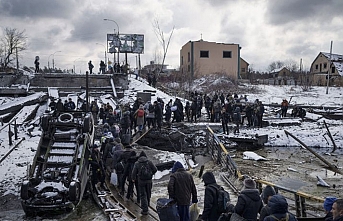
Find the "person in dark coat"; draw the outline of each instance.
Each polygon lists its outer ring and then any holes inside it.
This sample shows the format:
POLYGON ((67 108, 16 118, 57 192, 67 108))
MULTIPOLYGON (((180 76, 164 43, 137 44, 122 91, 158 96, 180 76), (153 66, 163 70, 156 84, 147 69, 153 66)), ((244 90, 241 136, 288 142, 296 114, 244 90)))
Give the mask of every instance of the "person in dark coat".
POLYGON ((89 162, 91 166, 92 174, 91 181, 93 188, 99 181, 100 183, 100 187, 104 188, 105 176, 105 172, 103 168, 103 163, 102 163, 98 147, 97 145, 93 145, 91 150, 91 154, 89 158, 89 162))
POLYGON ((261 196, 262 199, 264 204, 266 204, 261 210, 259 219, 262 221, 263 221, 265 217, 270 215, 271 213, 270 209, 268 205, 268 202, 271 197, 276 194, 276 193, 273 187, 268 185, 263 190, 261 196))
POLYGON ((333 204, 331 212, 332 212, 333 216, 333 221, 343 221, 343 199, 339 199, 335 200, 334 204, 333 204))
POLYGON ((268 202, 268 205, 270 209, 271 213, 272 214, 264 218, 264 221, 278 221, 282 219, 286 219, 288 221, 295 221, 297 220, 294 215, 290 214, 288 211, 288 204, 284 196, 277 194, 273 196, 272 196, 268 202))
POLYGON ((89 61, 88 63, 89 73, 92 74, 93 72, 92 71, 94 67, 94 64, 93 66, 92 61, 89 61))
POLYGON ((120 191, 120 193, 123 197, 125 193, 125 182, 129 175, 128 173, 124 173, 127 171, 125 171, 128 161, 128 159, 132 156, 132 152, 135 152, 130 145, 126 145, 128 146, 125 146, 125 149, 121 155, 118 159, 118 163, 121 162, 124 168, 122 179, 121 183, 120 181, 120 187, 119 185, 120 191))
POLYGON ((57 112, 61 112, 64 111, 64 106, 61 99, 58 99, 58 102, 56 104, 56 110, 57 112))
POLYGON ((325 218, 324 216, 325 221, 332 221, 333 219, 333 215, 331 211, 332 209, 333 204, 337 198, 336 197, 328 196, 330 197, 326 197, 324 202, 323 205, 326 215, 325 218))
POLYGON ((211 186, 215 186, 219 189, 219 185, 216 182, 216 180, 212 172, 207 172, 202 176, 202 180, 204 181, 205 186, 204 207, 201 219, 205 221, 217 221, 221 214, 218 211, 218 206, 217 201, 218 197, 216 193, 215 187, 211 186))
MULTIPOLYGON (((150 202, 152 186, 152 179, 145 179, 139 175, 141 170, 143 166, 143 164, 148 164, 150 168, 152 173, 154 174, 158 171, 157 170, 156 166, 149 160, 148 160, 147 156, 143 150, 140 154, 138 159, 134 166, 131 177, 134 179, 135 177, 138 181, 139 190, 140 194, 141 206, 142 209, 141 214, 143 215, 147 215, 148 213, 148 209, 150 202)), ((134 183, 137 180, 133 180, 134 183)))
POLYGON ((246 178, 243 183, 244 184, 244 188, 241 192, 241 193, 238 197, 237 202, 234 208, 234 212, 238 214, 244 218, 248 220, 257 220, 257 215, 261 210, 263 206, 262 200, 257 189, 256 190, 256 185, 255 181, 249 178, 246 178))
MULTIPOLYGON (((131 177, 132 173, 132 172, 134 165, 138 158, 135 151, 132 151, 130 152, 130 156, 127 160, 127 164, 126 162, 124 173, 124 177, 127 177, 128 185, 127 193, 126 195, 126 199, 128 200, 133 197, 133 192, 134 184, 133 180, 136 180, 131 177)), ((140 202, 138 186, 136 185, 137 197, 137 201, 140 202)), ((125 180, 124 181, 125 183, 125 180)))
POLYGON ((157 126, 158 129, 160 130, 162 126, 162 121, 163 115, 162 108, 160 103, 156 101, 154 101, 154 107, 155 119, 157 126))
POLYGON ((190 221, 190 216, 189 212, 190 202, 194 203, 198 203, 197 196, 197 192, 192 175, 186 171, 182 164, 178 161, 174 163, 172 170, 172 174, 170 175, 170 179, 168 185, 168 191, 169 197, 175 200, 177 204, 177 207, 180 218, 180 221, 190 221))

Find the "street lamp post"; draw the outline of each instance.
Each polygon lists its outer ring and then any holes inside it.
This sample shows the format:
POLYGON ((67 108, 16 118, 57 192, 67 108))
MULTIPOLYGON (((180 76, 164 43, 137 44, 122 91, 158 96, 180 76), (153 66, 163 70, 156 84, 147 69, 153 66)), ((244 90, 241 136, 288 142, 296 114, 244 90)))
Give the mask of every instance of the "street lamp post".
POLYGON ((107 66, 107 61, 106 52, 106 48, 103 44, 97 43, 95 44, 103 46, 105 50, 104 49, 105 54, 104 52, 105 56, 105 66, 106 64, 105 70, 106 72, 107 66))
POLYGON ((48 60, 48 68, 50 73, 51 73, 50 64, 49 66, 50 56, 53 55, 53 70, 54 68, 54 56, 57 52, 61 52, 62 51, 58 51, 54 52, 54 53, 49 55, 48 60))
MULTIPOLYGON (((104 19, 104 21, 110 21, 115 23, 118 29, 117 34, 119 42, 118 49, 117 62, 119 65, 119 60, 120 46, 121 42, 120 44, 119 33, 120 33, 119 30, 119 26, 116 21, 109 19, 104 19)), ((115 33, 115 28, 114 30, 114 35, 115 33)))
POLYGON ((81 58, 78 58, 74 60, 74 65, 73 70, 74 68, 74 75, 76 73, 75 70, 76 72, 75 67, 75 62, 81 58))

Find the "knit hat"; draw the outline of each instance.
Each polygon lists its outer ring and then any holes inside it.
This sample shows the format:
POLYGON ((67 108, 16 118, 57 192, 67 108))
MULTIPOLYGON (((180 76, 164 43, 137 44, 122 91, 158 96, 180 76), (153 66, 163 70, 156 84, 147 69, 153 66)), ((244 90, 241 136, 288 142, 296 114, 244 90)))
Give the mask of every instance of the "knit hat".
POLYGON ((261 197, 264 203, 267 204, 268 202, 269 195, 270 196, 272 196, 276 194, 276 193, 273 187, 268 185, 269 186, 266 186, 262 192, 262 196, 261 197))
POLYGON ((246 178, 243 183, 246 190, 247 189, 256 189, 256 182, 253 180, 249 178, 246 178))
POLYGON ((143 151, 142 150, 139 156, 140 157, 145 156, 143 157, 147 157, 146 153, 143 151))
POLYGON ((332 206, 336 199, 337 199, 336 197, 328 196, 330 197, 326 197, 324 202, 323 206, 325 210, 326 211, 330 211, 332 210, 332 206))
POLYGON ((178 169, 183 168, 184 168, 182 164, 178 161, 176 161, 173 166, 172 169, 172 171, 170 172, 175 173, 178 169))
POLYGON ((118 137, 116 139, 115 137, 115 141, 118 143, 121 143, 121 139, 118 137))

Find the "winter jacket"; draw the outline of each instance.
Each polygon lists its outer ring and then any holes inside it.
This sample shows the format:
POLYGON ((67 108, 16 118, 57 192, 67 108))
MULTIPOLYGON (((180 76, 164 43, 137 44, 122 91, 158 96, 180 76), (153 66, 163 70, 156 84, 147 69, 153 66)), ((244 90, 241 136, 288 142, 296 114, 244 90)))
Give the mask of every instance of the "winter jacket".
POLYGON ((211 173, 206 172, 202 177, 206 187, 205 189, 204 202, 204 207, 202 215, 202 219, 206 221, 217 221, 220 215, 221 215, 218 211, 217 196, 215 190, 212 186, 214 185, 218 186, 215 179, 214 175, 211 173))
POLYGON ((169 197, 175 199, 177 203, 177 205, 190 205, 192 199, 192 203, 193 202, 197 200, 197 192, 192 175, 187 172, 184 168, 179 168, 175 173, 171 174, 170 179, 168 185, 168 189, 169 197))
POLYGON ((143 164, 146 164, 147 161, 153 174, 155 174, 157 171, 157 169, 155 165, 145 156, 140 156, 137 161, 134 165, 131 176, 132 178, 137 177, 138 177, 138 185, 143 186, 144 186, 148 183, 152 183, 152 179, 148 180, 143 180, 139 177, 140 171, 141 167, 142 169, 143 164))
POLYGON ((272 196, 268 202, 268 205, 270 209, 271 215, 268 216, 264 218, 264 221, 278 221, 288 216, 288 220, 286 221, 294 221, 298 220, 293 215, 288 212, 288 204, 285 198, 281 195, 277 194, 277 195, 272 196))
POLYGON ((257 220, 257 215, 261 210, 263 206, 262 200, 257 189, 244 189, 238 197, 238 199, 234 209, 235 212, 243 217, 248 220, 257 220))

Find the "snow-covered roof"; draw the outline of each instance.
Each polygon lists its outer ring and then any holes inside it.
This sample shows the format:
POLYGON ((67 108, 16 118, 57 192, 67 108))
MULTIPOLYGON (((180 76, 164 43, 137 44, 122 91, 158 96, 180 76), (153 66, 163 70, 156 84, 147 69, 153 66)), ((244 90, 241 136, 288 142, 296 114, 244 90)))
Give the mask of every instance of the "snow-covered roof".
MULTIPOLYGON (((340 76, 343 76, 343 55, 335 54, 331 54, 331 60, 337 71, 340 76)), ((322 52, 321 52, 329 61, 330 59, 330 53, 322 52)))
POLYGON ((288 70, 287 67, 282 67, 280 68, 275 69, 271 72, 273 73, 277 73, 281 71, 281 70, 285 68, 286 69, 288 70))
MULTIPOLYGON (((343 55, 335 54, 331 54, 331 61, 338 61, 343 62, 343 55)), ((330 53, 325 52, 321 52, 326 58, 330 60, 330 53)))

